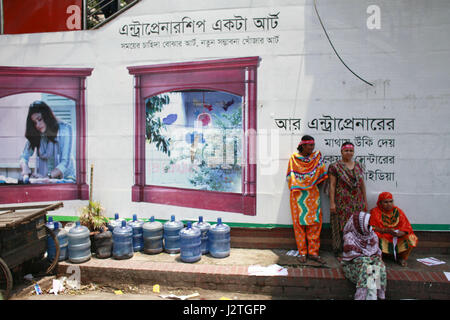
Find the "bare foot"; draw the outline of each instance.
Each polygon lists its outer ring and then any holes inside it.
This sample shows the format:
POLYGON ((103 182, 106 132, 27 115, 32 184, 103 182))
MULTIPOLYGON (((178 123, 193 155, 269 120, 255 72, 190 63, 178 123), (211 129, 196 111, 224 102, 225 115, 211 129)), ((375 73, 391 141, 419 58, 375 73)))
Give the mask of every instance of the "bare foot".
POLYGON ((407 267, 407 261, 405 260, 400 260, 399 263, 402 267, 407 267))

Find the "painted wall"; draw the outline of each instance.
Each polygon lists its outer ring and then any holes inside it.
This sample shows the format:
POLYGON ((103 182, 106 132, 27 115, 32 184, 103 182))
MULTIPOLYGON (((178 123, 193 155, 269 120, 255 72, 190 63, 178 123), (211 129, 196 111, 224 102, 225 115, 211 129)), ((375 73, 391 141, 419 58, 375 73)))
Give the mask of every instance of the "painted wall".
MULTIPOLYGON (((225 222, 260 225, 291 225, 288 188, 285 179, 287 163, 303 133, 315 136, 316 146, 330 161, 340 154, 339 145, 345 138, 356 143, 356 155, 365 162, 369 206, 374 207, 379 192, 388 191, 393 193, 397 205, 404 209, 412 224, 428 230, 450 230, 450 216, 447 211, 450 206, 450 132, 448 123, 450 118, 450 45, 448 41, 450 5, 446 0, 416 1, 359 0, 317 1, 317 8, 331 40, 342 59, 353 71, 373 85, 368 85, 349 72, 334 53, 322 29, 311 0, 208 1, 193 0, 189 1, 143 1, 98 30, 1 36, 0 66, 91 67, 95 69, 87 81, 87 150, 88 164, 94 164, 94 199, 100 201, 111 218, 117 212, 124 217, 131 217, 134 212, 143 218, 168 219, 172 213, 182 220, 195 220, 201 213, 207 221, 214 221, 221 216, 225 222), (131 202, 131 188, 133 184, 134 130, 134 96, 133 79, 126 67, 259 55, 257 117, 258 137, 257 216, 151 204, 131 202), (181 21, 185 17, 195 21, 205 21, 205 30, 177 32, 143 33, 143 24, 181 21), (229 19, 246 19, 246 26, 224 24, 229 19), (272 18, 263 28, 257 18, 272 18), (370 5, 378 6, 380 15, 368 9, 370 5)), ((85 201, 66 201, 58 215, 75 216, 85 201)), ((324 223, 329 222, 328 201, 324 196, 324 223)))

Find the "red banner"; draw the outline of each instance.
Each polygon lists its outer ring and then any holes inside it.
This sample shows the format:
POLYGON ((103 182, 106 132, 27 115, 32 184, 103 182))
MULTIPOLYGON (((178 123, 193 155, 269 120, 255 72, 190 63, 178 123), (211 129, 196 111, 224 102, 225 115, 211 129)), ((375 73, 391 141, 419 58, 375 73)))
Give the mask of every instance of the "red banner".
POLYGON ((29 0, 3 0, 4 32, 6 34, 33 33, 42 32, 67 31, 82 30, 82 13, 83 11, 82 0, 47 0, 43 1, 29 0))

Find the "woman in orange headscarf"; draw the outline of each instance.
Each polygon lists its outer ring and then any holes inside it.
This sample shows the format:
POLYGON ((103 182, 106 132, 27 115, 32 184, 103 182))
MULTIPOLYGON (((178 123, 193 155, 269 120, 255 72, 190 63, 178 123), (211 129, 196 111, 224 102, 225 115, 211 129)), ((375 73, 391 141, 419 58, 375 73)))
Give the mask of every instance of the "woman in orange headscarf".
POLYGON ((403 266, 407 265, 406 261, 412 249, 417 246, 418 239, 413 232, 411 225, 403 211, 401 209, 394 205, 392 193, 384 192, 378 196, 377 206, 371 210, 370 224, 376 233, 379 239, 379 244, 383 254, 394 255, 394 258, 399 257, 398 261, 403 266))
POLYGON ((302 137, 297 149, 299 153, 293 153, 289 161, 286 177, 290 191, 290 204, 295 236, 299 254, 298 261, 302 263, 306 262, 306 254, 308 253, 310 259, 323 264, 325 263, 319 255, 320 241, 320 236, 322 225, 322 212, 320 195, 318 185, 328 178, 325 165, 320 151, 314 151, 315 143, 313 137, 306 135, 302 137))

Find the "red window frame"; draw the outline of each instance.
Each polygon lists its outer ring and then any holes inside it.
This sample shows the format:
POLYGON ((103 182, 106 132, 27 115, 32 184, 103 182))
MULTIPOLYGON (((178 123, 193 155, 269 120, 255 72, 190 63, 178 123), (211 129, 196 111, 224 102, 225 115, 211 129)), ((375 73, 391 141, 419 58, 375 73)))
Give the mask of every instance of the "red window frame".
POLYGON ((0 98, 11 95, 23 93, 36 92, 40 92, 54 94, 66 97, 74 100, 76 107, 76 156, 76 183, 72 184, 15 185, 0 185, 0 204, 11 203, 71 200, 77 199, 86 200, 89 198, 89 187, 86 182, 86 124, 85 101, 85 89, 86 77, 91 75, 93 68, 51 68, 29 67, 8 67, 0 66, 0 98))
POLYGON ((259 57, 238 58, 154 65, 128 67, 129 73, 134 76, 135 100, 135 155, 134 164, 135 180, 132 189, 132 202, 146 202, 219 211, 242 213, 246 215, 256 215, 256 127, 257 69, 260 61, 259 57), (222 91, 243 96, 243 128, 244 134, 243 139, 244 156, 242 193, 233 193, 187 189, 181 188, 146 185, 145 180, 146 173, 145 162, 145 99, 158 94, 175 90, 187 90, 189 89, 202 89, 222 91))

